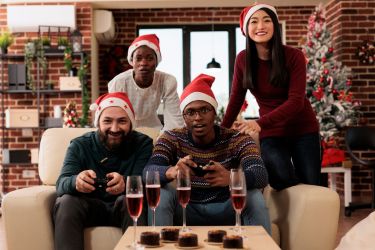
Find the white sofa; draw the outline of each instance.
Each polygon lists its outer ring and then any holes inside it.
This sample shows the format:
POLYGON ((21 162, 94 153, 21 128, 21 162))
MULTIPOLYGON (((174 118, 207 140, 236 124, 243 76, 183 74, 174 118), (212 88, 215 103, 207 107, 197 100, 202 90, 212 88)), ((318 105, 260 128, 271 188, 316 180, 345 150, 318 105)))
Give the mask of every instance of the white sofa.
MULTIPOLYGON (((39 174, 43 185, 25 188, 13 191, 5 195, 2 204, 7 245, 9 250, 50 250, 54 248, 53 229, 51 210, 56 199, 55 184, 60 171, 67 147, 71 139, 93 129, 52 128, 45 131, 41 139, 39 155, 39 174)), ((283 250, 332 250, 335 243, 339 213, 339 196, 328 188, 306 185, 298 185, 279 192, 266 188, 265 197, 270 210, 270 216, 273 223, 272 236, 283 250)), ((98 250, 112 250, 122 235, 121 229, 112 227, 94 227, 85 229, 85 249, 98 250)), ((150 136, 155 140, 159 134, 156 130, 144 128, 136 129, 150 136)))

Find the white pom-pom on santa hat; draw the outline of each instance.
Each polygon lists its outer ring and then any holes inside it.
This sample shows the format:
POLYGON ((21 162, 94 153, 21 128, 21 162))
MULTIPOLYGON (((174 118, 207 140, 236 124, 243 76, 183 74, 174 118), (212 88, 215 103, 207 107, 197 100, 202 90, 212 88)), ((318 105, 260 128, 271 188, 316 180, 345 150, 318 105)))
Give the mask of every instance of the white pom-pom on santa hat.
POLYGON ((127 60, 131 66, 134 66, 132 60, 133 54, 135 50, 141 46, 146 46, 152 49, 155 53, 157 57, 157 64, 159 64, 160 63, 162 58, 161 55, 159 43, 159 38, 154 34, 146 34, 148 35, 143 35, 138 37, 133 41, 128 50, 127 60))
POLYGON ((266 4, 255 3, 254 5, 247 7, 243 9, 240 15, 240 28, 244 36, 246 34, 247 24, 252 15, 257 11, 263 8, 265 8, 271 10, 278 18, 277 13, 277 12, 275 8, 273 6, 266 4))
POLYGON ((203 74, 201 74, 198 76, 191 82, 186 86, 181 95, 180 102, 180 106, 181 112, 183 112, 186 106, 190 103, 194 101, 199 101, 197 100, 205 101, 212 105, 216 113, 216 111, 218 104, 215 98, 214 94, 211 89, 211 87, 214 81, 215 81, 215 77, 209 75, 203 74))
POLYGON ((131 122, 133 127, 136 127, 135 119, 135 115, 133 107, 126 93, 122 92, 115 92, 111 93, 107 93, 100 96, 94 103, 90 105, 90 110, 95 111, 94 124, 95 127, 98 127, 98 123, 100 116, 104 109, 108 108, 109 107, 119 107, 123 109, 127 114, 131 122))

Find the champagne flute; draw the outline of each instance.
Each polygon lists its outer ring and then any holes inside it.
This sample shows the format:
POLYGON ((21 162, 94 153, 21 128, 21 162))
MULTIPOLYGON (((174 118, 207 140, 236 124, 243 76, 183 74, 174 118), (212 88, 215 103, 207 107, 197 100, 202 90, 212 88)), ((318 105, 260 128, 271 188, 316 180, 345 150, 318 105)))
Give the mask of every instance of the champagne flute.
POLYGON ((157 206, 158 206, 160 199, 160 181, 159 172, 157 171, 147 171, 146 174, 146 195, 149 208, 152 210, 152 225, 154 232, 155 230, 155 211, 157 206))
POLYGON ((183 209, 183 227, 181 231, 186 232, 190 231, 186 226, 186 207, 190 199, 191 190, 190 173, 187 171, 182 170, 178 170, 177 175, 177 194, 179 202, 183 209))
POLYGON ((136 230, 138 217, 140 216, 142 212, 143 202, 143 188, 141 176, 129 176, 127 177, 126 186, 126 202, 128 211, 130 216, 133 220, 134 226, 134 241, 132 245, 131 244, 131 249, 142 249, 142 247, 141 246, 137 244, 136 235, 136 230))
POLYGON ((240 216, 242 211, 245 206, 246 202, 246 193, 247 191, 246 186, 246 182, 244 174, 242 170, 243 169, 231 169, 230 176, 230 189, 232 204, 234 209, 236 213, 236 220, 235 231, 236 231, 241 235, 242 231, 241 226, 241 220, 240 216))

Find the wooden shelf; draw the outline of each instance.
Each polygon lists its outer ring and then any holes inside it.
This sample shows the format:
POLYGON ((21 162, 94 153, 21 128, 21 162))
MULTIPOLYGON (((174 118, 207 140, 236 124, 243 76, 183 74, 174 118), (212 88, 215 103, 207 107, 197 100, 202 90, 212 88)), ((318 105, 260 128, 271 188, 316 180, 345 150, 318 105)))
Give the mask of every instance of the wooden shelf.
POLYGON ((1 163, 2 166, 6 166, 19 165, 36 165, 39 163, 1 163))
POLYGON ((77 93, 82 91, 80 90, 65 90, 51 89, 53 90, 47 89, 41 89, 39 90, 2 90, 0 91, 1 93, 14 94, 37 94, 38 92, 42 94, 51 94, 68 93, 77 93))
POLYGON ((23 54, 0 54, 0 58, 3 59, 24 59, 25 55, 23 54))

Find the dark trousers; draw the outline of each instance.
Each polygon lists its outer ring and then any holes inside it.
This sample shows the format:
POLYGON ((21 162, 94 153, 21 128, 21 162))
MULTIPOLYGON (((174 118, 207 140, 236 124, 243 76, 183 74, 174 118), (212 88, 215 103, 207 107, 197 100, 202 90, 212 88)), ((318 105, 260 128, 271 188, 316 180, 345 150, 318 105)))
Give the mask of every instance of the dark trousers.
MULTIPOLYGON (((57 198, 53 213, 54 224, 55 250, 84 250, 84 228, 98 226, 112 226, 121 228, 124 232, 130 224, 134 223, 128 214, 126 204, 124 201, 124 195, 118 197, 116 201, 110 203, 97 199, 90 198, 66 194, 57 198)), ((147 216, 145 208, 138 220, 138 225, 147 225, 147 216)))
POLYGON ((281 190, 300 183, 315 185, 319 185, 320 181, 321 157, 320 138, 319 133, 312 133, 299 136, 281 137, 269 137, 261 139, 261 156, 268 171, 270 186, 277 190, 281 190))

